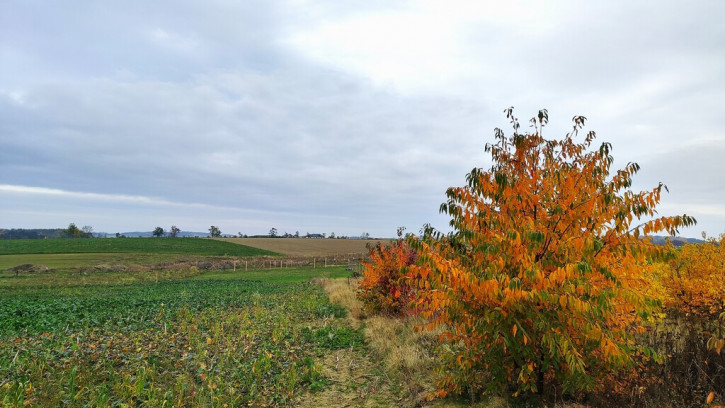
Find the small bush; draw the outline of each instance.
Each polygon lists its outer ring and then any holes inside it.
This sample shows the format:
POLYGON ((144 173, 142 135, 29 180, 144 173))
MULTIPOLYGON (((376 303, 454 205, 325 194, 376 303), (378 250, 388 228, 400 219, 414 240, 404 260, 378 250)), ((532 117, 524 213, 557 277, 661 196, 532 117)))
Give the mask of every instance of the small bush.
POLYGON ((387 315, 403 315, 408 313, 413 290, 410 284, 410 280, 407 275, 408 268, 415 263, 417 256, 415 252, 401 236, 394 242, 384 246, 379 243, 369 248, 370 261, 363 263, 363 278, 360 282, 358 296, 363 302, 367 310, 373 313, 379 313, 387 315))

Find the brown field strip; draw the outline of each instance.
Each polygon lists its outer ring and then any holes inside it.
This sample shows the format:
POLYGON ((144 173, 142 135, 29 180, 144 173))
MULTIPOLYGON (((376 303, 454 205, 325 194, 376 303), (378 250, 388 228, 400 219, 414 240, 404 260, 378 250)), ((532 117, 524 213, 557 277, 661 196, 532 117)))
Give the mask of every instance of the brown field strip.
POLYGON ((297 238, 218 238, 220 240, 276 252, 288 256, 302 257, 329 256, 348 254, 367 254, 366 244, 369 243, 373 245, 378 242, 386 242, 389 240, 381 239, 362 240, 360 239, 319 239, 297 238))

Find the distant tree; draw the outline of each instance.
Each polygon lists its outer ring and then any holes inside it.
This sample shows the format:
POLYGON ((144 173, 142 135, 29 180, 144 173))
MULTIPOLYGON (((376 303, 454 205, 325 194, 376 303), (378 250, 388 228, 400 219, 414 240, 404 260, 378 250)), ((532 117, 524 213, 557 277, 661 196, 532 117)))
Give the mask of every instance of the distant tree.
POLYGON ((152 234, 156 237, 160 237, 164 235, 165 232, 163 228, 159 226, 155 228, 152 234))
POLYGON ((83 226, 81 230, 81 236, 85 238, 92 238, 93 236, 93 229, 91 226, 87 225, 85 226, 83 226))
POLYGON ((82 233, 82 232, 74 223, 70 223, 67 229, 64 230, 64 235, 69 238, 80 238, 82 233))
POLYGON ((215 226, 212 225, 209 229, 210 236, 213 238, 217 238, 221 236, 221 232, 219 228, 215 226))
POLYGON ((330 239, 332 239, 336 238, 336 236, 334 232, 331 232, 329 236, 330 239))
POLYGON ((361 236, 361 238, 366 239, 370 239, 370 234, 366 232, 363 232, 361 236))
POLYGON ((269 232, 269 236, 275 238, 273 237, 277 237, 277 229, 273 227, 274 228, 271 228, 269 232))
POLYGON ((295 238, 299 238, 300 234, 299 235, 299 231, 296 231, 294 235, 295 238))
POLYGON ((172 238, 176 238, 181 231, 178 227, 174 225, 175 226, 171 226, 169 233, 169 236, 172 238))

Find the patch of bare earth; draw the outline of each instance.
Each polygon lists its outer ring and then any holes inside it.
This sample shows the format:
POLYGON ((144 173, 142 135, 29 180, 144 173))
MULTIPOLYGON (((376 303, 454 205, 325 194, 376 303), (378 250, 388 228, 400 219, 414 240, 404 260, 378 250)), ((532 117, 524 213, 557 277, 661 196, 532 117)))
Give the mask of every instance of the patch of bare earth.
POLYGON ((319 239, 297 238, 219 238, 219 240, 271 251, 282 254, 286 256, 318 257, 348 255, 358 255, 365 256, 368 252, 366 246, 368 244, 374 245, 378 242, 387 242, 388 240, 337 239, 319 239))

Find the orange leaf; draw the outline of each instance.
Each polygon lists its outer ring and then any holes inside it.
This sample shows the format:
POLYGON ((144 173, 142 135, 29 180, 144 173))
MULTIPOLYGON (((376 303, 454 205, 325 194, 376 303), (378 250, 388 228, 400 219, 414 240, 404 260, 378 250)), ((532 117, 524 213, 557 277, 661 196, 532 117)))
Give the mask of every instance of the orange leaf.
POLYGON ((713 400, 715 395, 714 392, 710 392, 707 397, 706 399, 706 403, 708 404, 712 403, 713 400))

